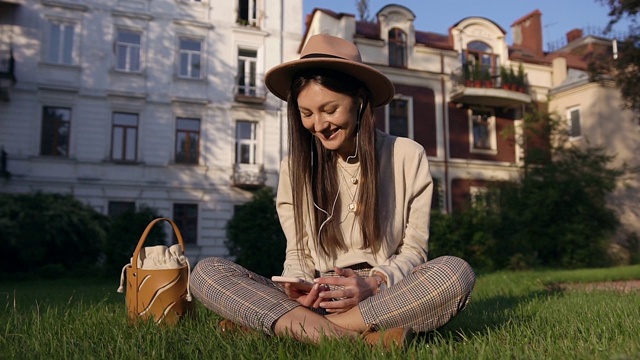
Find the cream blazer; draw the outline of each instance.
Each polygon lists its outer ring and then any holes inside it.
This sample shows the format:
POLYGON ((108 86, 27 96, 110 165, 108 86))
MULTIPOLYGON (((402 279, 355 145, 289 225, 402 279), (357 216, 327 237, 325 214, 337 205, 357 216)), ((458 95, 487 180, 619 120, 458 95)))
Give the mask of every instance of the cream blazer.
MULTIPOLYGON (((303 278, 309 280, 314 279, 315 271, 323 272, 332 271, 334 266, 344 267, 365 262, 374 267, 370 272, 377 271, 386 274, 388 286, 392 286, 408 275, 413 268, 427 261, 430 215, 433 187, 427 156, 423 147, 411 139, 392 136, 378 131, 376 145, 378 154, 380 175, 379 190, 379 206, 381 226, 382 245, 377 253, 361 249, 362 238, 358 223, 354 215, 346 210, 350 194, 346 192, 346 186, 341 186, 340 198, 335 207, 342 207, 341 218, 333 221, 341 221, 341 227, 349 250, 340 254, 334 259, 327 258, 316 246, 317 236, 314 232, 311 219, 308 215, 314 205, 309 203, 304 211, 306 231, 303 235, 304 250, 302 258, 297 249, 295 231, 290 174, 287 157, 282 161, 281 165, 276 204, 280 221, 287 240, 286 253, 283 275, 303 278)), ((342 161, 341 165, 349 166, 342 161)), ((332 209, 324 209, 330 213, 332 209)))

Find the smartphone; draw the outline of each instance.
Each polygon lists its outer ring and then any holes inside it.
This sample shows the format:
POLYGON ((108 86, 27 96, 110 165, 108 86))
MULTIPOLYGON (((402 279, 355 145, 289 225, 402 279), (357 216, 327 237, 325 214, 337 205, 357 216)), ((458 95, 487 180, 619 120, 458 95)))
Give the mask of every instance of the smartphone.
POLYGON ((275 282, 282 283, 289 283, 293 286, 302 291, 309 292, 314 285, 314 284, 310 282, 303 279, 293 277, 277 276, 272 276, 271 280, 275 282))

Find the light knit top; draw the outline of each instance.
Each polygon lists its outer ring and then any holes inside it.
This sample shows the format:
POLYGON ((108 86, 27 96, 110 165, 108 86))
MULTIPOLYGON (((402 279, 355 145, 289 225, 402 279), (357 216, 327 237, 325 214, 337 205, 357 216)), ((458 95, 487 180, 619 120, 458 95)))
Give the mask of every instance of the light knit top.
MULTIPOLYGON (((338 175, 340 183, 340 198, 336 204, 336 209, 342 206, 341 211, 334 211, 341 216, 330 221, 340 221, 342 231, 348 250, 337 255, 335 259, 328 258, 316 245, 316 235, 309 212, 314 207, 311 203, 305 211, 304 255, 301 260, 296 243, 292 191, 289 173, 288 159, 282 160, 277 196, 277 210, 287 241, 283 275, 304 278, 312 281, 316 270, 322 273, 332 271, 334 266, 345 267, 361 263, 367 263, 374 267, 370 272, 377 271, 384 273, 387 278, 387 285, 391 286, 403 279, 415 267, 427 261, 430 213, 433 187, 428 161, 423 147, 411 139, 393 136, 377 131, 376 150, 378 154, 380 176, 379 187, 379 205, 382 241, 379 251, 375 254, 369 249, 361 249, 363 242, 359 224, 354 213, 348 211, 347 207, 357 191, 357 184, 350 183, 349 179, 358 173, 358 164, 347 164, 341 158, 338 167, 338 175)), ((332 209, 323 209, 332 215, 332 209)))

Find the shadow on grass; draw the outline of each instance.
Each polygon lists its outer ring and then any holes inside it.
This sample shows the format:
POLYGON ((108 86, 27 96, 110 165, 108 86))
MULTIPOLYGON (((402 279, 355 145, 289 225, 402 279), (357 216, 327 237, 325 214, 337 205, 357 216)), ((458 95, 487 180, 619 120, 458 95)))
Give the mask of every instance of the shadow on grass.
POLYGON ((415 341, 419 343, 434 343, 443 341, 450 342, 462 342, 467 341, 471 338, 483 337, 493 329, 497 329, 507 324, 520 319, 513 319, 514 309, 521 305, 534 301, 538 301, 543 297, 554 297, 561 296, 564 292, 560 290, 546 290, 544 291, 534 291, 522 296, 508 296, 502 295, 476 300, 472 299, 467 307, 451 321, 441 328, 431 331, 418 334, 415 341))

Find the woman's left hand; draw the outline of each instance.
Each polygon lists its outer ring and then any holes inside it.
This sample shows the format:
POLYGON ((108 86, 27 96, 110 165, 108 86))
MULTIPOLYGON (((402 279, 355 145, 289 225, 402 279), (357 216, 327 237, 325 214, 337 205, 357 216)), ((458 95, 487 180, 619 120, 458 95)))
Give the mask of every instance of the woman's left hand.
POLYGON ((341 277, 324 277, 313 280, 319 284, 332 285, 337 285, 344 288, 331 291, 324 291, 320 292, 319 296, 322 300, 319 304, 320 307, 325 309, 331 313, 342 313, 352 308, 357 305, 363 300, 375 294, 377 287, 377 282, 373 279, 359 276, 356 272, 351 269, 343 269, 335 266, 335 272, 341 277))

